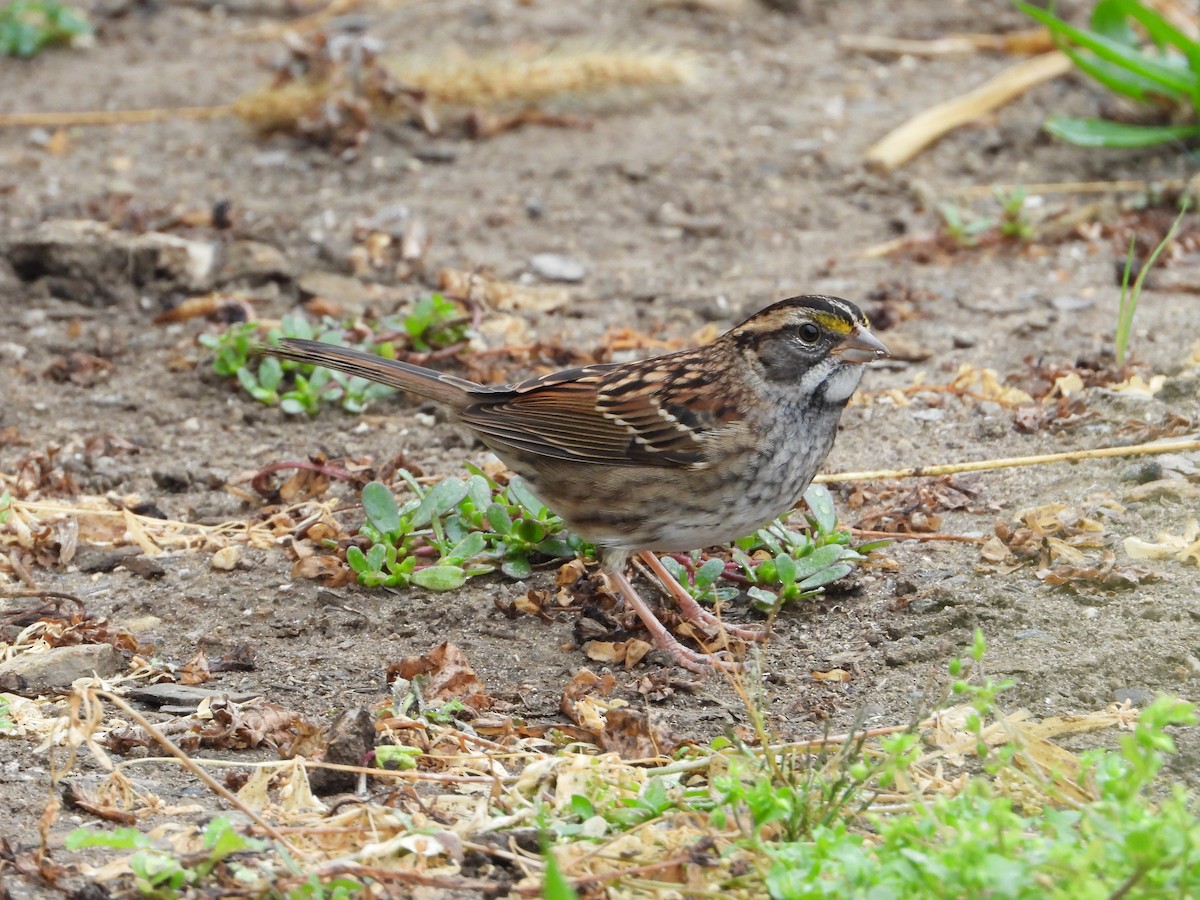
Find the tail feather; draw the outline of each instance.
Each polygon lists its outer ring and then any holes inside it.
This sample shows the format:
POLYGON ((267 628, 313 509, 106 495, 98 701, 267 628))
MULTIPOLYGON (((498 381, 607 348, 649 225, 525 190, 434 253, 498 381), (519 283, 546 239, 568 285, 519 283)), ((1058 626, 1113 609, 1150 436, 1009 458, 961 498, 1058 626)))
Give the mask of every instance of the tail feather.
POLYGON ((392 386, 447 405, 456 410, 461 410, 472 402, 472 393, 487 390, 474 382, 401 361, 388 359, 358 350, 321 342, 295 338, 283 338, 279 344, 261 347, 264 354, 282 359, 326 367, 349 375, 392 386))

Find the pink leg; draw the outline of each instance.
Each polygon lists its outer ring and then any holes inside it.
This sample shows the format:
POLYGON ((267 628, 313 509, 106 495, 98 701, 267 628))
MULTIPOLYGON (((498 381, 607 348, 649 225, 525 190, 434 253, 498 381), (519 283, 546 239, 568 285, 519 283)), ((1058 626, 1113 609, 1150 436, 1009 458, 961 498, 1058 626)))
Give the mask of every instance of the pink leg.
POLYGON ((744 640, 765 642, 768 630, 761 626, 739 626, 726 623, 700 606, 697 602, 675 579, 652 552, 640 551, 636 556, 648 566, 675 600, 685 620, 703 627, 722 629, 732 636, 744 640))
POLYGON ((727 651, 714 654, 693 651, 681 644, 660 621, 638 593, 622 571, 609 569, 608 573, 616 583, 626 603, 636 612, 651 635, 655 646, 668 652, 679 665, 693 672, 705 673, 712 669, 730 672, 744 671, 744 665, 731 659, 727 651))

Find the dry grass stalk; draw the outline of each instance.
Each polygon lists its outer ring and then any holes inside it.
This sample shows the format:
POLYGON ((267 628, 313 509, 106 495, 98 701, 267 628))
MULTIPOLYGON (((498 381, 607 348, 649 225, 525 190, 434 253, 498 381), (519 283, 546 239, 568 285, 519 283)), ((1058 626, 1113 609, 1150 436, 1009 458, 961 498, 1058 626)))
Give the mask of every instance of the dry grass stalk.
POLYGON ((469 107, 498 107, 516 105, 535 105, 560 96, 584 96, 624 89, 684 86, 693 82, 697 75, 695 61, 689 56, 667 51, 557 49, 536 54, 494 54, 473 59, 440 57, 424 63, 392 61, 388 66, 399 80, 423 91, 432 103, 469 107))
POLYGON ((876 470, 818 475, 813 480, 817 483, 841 483, 876 480, 949 475, 977 471, 984 471, 1104 458, 1200 451, 1200 440, 1156 442, 1124 447, 1108 447, 1022 457, 1013 457, 897 469, 876 470))
POLYGON ((961 56, 983 51, 996 51, 1017 54, 1043 53, 1056 49, 1049 30, 1042 27, 1003 34, 956 34, 932 40, 917 40, 871 35, 841 35, 838 39, 839 47, 853 52, 930 57, 961 56))
POLYGON ((181 119, 201 120, 219 118, 231 115, 235 111, 231 105, 196 107, 156 108, 134 110, 96 110, 73 112, 58 112, 0 113, 0 127, 38 127, 49 128, 94 125, 140 124, 181 119))
POLYGON ((866 152, 867 163, 889 172, 906 163, 927 147, 952 130, 981 118, 1036 86, 1066 73, 1073 67, 1070 58, 1060 51, 1053 51, 1021 62, 1006 69, 979 87, 968 93, 925 110, 891 132, 866 152))

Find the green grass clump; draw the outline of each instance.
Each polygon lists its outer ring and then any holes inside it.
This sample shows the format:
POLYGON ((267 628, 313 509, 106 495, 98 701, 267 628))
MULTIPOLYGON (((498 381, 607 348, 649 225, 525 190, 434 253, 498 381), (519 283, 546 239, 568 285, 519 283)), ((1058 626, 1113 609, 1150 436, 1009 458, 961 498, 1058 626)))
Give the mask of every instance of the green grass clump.
POLYGON ((1165 114, 1174 121, 1169 124, 1143 124, 1053 116, 1046 121, 1046 129, 1059 138, 1081 146, 1116 148, 1140 148, 1168 142, 1188 140, 1200 136, 1200 42, 1181 31, 1162 15, 1140 0, 1099 0, 1093 9, 1089 29, 1076 28, 1049 11, 1018 0, 1017 7, 1047 27, 1077 67, 1109 90, 1165 114), (1145 35, 1151 47, 1145 47, 1139 31, 1145 35))
POLYGON ((0 55, 30 58, 49 46, 68 44, 74 39, 91 33, 91 28, 84 15, 79 10, 53 0, 12 0, 0 7, 0 55))

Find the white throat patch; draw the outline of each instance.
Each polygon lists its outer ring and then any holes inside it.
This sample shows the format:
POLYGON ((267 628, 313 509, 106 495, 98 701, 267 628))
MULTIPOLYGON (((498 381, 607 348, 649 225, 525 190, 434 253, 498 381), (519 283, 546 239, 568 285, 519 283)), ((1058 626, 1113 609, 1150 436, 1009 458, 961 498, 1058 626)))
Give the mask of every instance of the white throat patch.
POLYGON ((859 365, 837 365, 834 371, 826 379, 825 397, 827 402, 834 403, 842 403, 849 399, 857 388, 863 375, 863 367, 859 365))

